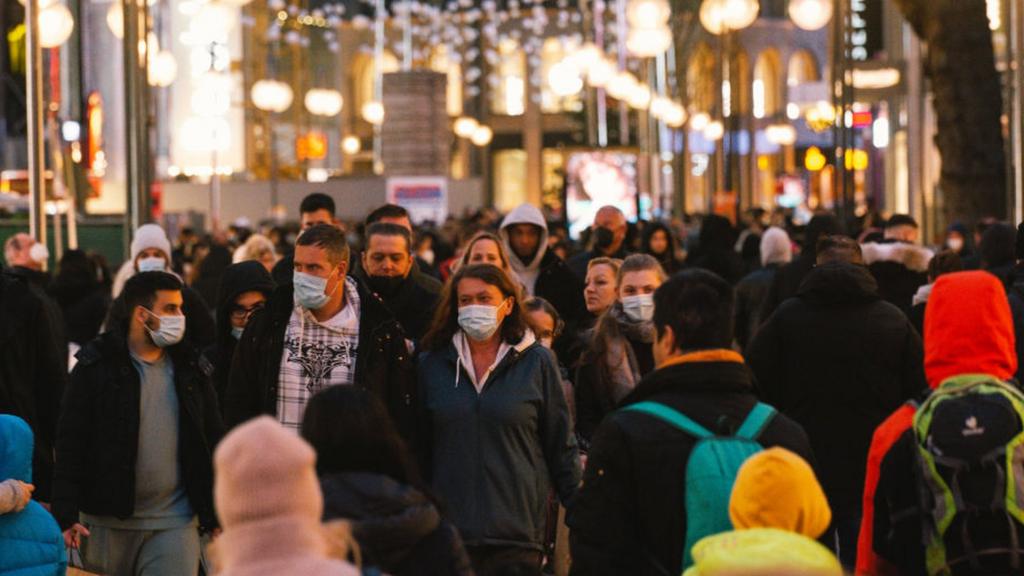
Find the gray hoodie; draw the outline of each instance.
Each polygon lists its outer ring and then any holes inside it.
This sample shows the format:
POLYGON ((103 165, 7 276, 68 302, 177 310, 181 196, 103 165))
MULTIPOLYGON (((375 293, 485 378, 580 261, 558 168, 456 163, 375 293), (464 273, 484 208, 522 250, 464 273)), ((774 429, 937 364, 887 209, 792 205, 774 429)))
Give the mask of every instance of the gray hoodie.
POLYGON ((548 245, 548 232, 546 220, 538 208, 530 204, 522 204, 510 212, 503 221, 500 227, 499 233, 512 268, 519 277, 520 282, 525 286, 527 293, 531 296, 535 295, 535 286, 540 273, 540 265, 546 253, 548 245), (510 245, 507 228, 517 224, 529 224, 537 226, 541 229, 541 237, 539 247, 532 261, 527 263, 522 262, 510 245))

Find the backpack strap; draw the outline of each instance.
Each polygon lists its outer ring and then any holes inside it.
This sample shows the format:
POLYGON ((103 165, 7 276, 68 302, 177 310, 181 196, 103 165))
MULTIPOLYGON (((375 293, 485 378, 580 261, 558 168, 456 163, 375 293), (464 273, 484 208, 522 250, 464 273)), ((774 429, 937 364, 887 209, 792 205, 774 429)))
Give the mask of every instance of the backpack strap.
POLYGON ((761 403, 757 403, 735 434, 737 437, 752 441, 756 441, 763 431, 774 418, 777 413, 776 409, 766 404, 761 403))
POLYGON ((675 427, 690 435, 700 439, 710 438, 715 436, 711 432, 688 417, 677 411, 661 403, 651 401, 647 401, 631 405, 622 409, 625 411, 638 412, 654 417, 675 427))

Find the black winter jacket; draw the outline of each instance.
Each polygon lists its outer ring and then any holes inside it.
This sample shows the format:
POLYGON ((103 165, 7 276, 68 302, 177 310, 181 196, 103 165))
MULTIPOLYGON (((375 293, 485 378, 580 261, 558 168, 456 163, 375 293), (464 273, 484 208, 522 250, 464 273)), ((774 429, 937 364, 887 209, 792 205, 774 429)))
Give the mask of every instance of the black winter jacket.
POLYGON ((361 472, 345 472, 322 476, 320 480, 324 499, 324 521, 343 519, 352 523, 353 535, 360 547, 364 565, 376 568, 394 576, 472 576, 473 572, 461 538, 453 525, 442 518, 438 510, 425 495, 384 475, 361 472))
MULTIPOLYGON (((590 352, 583 354, 575 373, 574 385, 576 414, 576 430, 582 442, 588 443, 604 417, 616 407, 617 403, 612 394, 613 383, 609 382, 609 375, 602 368, 590 352)), ((642 377, 652 371, 654 367, 652 344, 634 340, 622 335, 625 344, 632 350, 642 377)), ((585 335, 588 343, 592 348, 593 332, 585 335)))
MULTIPOLYGON (((423 337, 430 327, 440 296, 442 286, 439 281, 425 274, 414 266, 408 275, 394 294, 375 293, 392 313, 408 337, 417 342, 423 337)), ((354 274, 367 288, 372 289, 365 271, 361 266, 354 274)))
MULTIPOLYGON (((57 436, 53 512, 63 531, 79 520, 79 512, 127 519, 133 515, 135 502, 135 474, 140 422, 140 378, 132 363, 125 336, 119 331, 104 333, 81 350, 63 401, 57 436)), ((210 366, 200 364, 197 351, 184 344, 166 349, 174 366, 174 380, 179 403, 179 456, 186 495, 203 528, 217 527, 213 503, 213 473, 212 454, 224 431, 214 391, 209 379, 210 366)))
MULTIPOLYGON (((360 301, 359 339, 355 369, 355 385, 374 394, 383 402, 404 438, 415 451, 417 420, 417 395, 414 368, 403 330, 379 298, 371 294, 357 279, 360 301)), ((294 307, 293 286, 289 284, 277 288, 263 309, 252 316, 240 341, 236 347, 225 400, 225 422, 232 427, 261 414, 277 415, 278 384, 285 334, 294 307)))
MULTIPOLYGON (((582 576, 620 576, 679 575, 682 570, 683 549, 686 538, 686 465, 696 440, 675 427, 646 415, 620 411, 611 414, 604 420, 594 436, 581 490, 568 516, 573 560, 571 574, 582 576)), ((651 373, 620 405, 625 406, 649 400, 662 403, 681 412, 713 431, 732 434, 756 404, 750 372, 746 366, 739 362, 713 361, 670 365, 651 373)), ((813 464, 809 441, 801 427, 780 413, 768 425, 758 440, 765 447, 780 446, 791 450, 813 464)))
POLYGON ((879 296, 884 300, 893 304, 902 310, 907 311, 911 308, 913 296, 921 286, 928 283, 927 270, 932 254, 929 249, 903 242, 888 241, 877 243, 869 243, 862 246, 864 260, 877 283, 879 296))
POLYGON ((777 273, 780 267, 776 264, 771 264, 750 273, 737 284, 735 294, 735 337, 741 349, 745 350, 766 318, 761 316, 761 312, 777 273))
POLYGON ((60 347, 44 303, 25 280, 0 271, 0 413, 16 415, 25 420, 32 429, 35 439, 33 458, 33 482, 36 487, 33 498, 45 502, 50 502, 53 467, 53 449, 61 395, 67 382, 66 363, 66 350, 60 347))
POLYGON ((876 282, 864 266, 845 264, 827 264, 814 269, 804 282, 797 297, 786 301, 762 327, 747 351, 747 359, 756 376, 761 399, 800 423, 809 435, 821 468, 819 477, 836 517, 860 513, 867 455, 875 428, 907 399, 914 398, 925 388, 922 341, 902 311, 879 298, 876 282))

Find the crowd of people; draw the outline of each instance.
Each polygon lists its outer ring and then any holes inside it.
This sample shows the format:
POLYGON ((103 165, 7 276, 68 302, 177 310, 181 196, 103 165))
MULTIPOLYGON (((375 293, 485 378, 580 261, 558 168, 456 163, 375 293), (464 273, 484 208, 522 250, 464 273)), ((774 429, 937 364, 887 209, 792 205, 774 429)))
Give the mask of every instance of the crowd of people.
POLYGON ((956 223, 935 251, 920 244, 918 224, 906 214, 846 223, 825 212, 799 226, 786 211, 749 211, 738 227, 722 216, 631 224, 615 206, 602 207, 578 243, 534 205, 521 205, 502 217, 491 209, 442 223, 413 223, 402 206, 384 205, 359 222, 340 222, 331 196, 317 193, 304 198, 296 230, 237 221, 226 233, 179 230, 175 244, 157 223, 133 231, 129 259, 114 272, 99 253, 69 249, 49 275, 46 248, 24 233, 5 242, 0 297, 0 573, 63 574, 67 566, 104 575, 266 574, 516 575, 697 575, 744 574, 983 575, 1024 573, 1024 396, 1017 385, 1024 342, 1024 228, 983 220, 973 232, 956 223))

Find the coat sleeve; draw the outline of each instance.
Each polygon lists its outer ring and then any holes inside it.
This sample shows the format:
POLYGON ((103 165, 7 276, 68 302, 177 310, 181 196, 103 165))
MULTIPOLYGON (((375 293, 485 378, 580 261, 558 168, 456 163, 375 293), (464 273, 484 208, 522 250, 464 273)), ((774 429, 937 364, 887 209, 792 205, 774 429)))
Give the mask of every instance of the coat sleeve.
POLYGON ((384 357, 380 359, 387 363, 387 382, 390 407, 389 411, 399 430, 414 455, 419 451, 418 429, 419 431, 418 392, 416 381, 416 371, 405 333, 396 322, 384 349, 384 357))
POLYGON ((585 442, 589 442, 594 434, 604 415, 600 403, 597 389, 600 385, 599 370, 596 364, 592 362, 582 361, 576 370, 574 386, 576 411, 576 429, 579 435, 585 442))
POLYGON ((32 427, 35 440, 33 481, 37 487, 33 498, 47 503, 51 498, 53 470, 53 451, 61 400, 67 384, 67 350, 66 343, 60 344, 53 323, 53 317, 48 313, 42 300, 37 299, 38 305, 35 313, 29 316, 34 319, 30 325, 33 329, 28 332, 34 337, 30 348, 35 351, 34 366, 35 378, 30 384, 33 388, 36 417, 32 427))
POLYGON ((57 428, 55 469, 53 487, 52 513, 63 531, 78 521, 78 517, 82 485, 86 464, 86 456, 91 446, 92 420, 94 411, 95 391, 94 380, 98 378, 99 366, 92 364, 80 363, 72 373, 70 385, 66 389, 57 428))
POLYGON ((777 406, 782 397, 782 384, 785 380, 784 367, 784 358, 779 317, 776 313, 761 328, 751 342, 747 351, 747 361, 756 378, 756 387, 760 400, 769 404, 777 406))
POLYGON ((547 467, 553 484, 563 505, 568 505, 576 494, 580 483, 580 472, 579 453, 572 427, 572 422, 568 406, 562 389, 561 378, 554 356, 548 351, 542 348, 544 354, 542 366, 542 380, 544 404, 543 409, 542 443, 547 467))
POLYGON ((191 289, 183 290, 184 307, 183 312, 186 317, 187 326, 186 333, 197 348, 203 349, 215 343, 216 331, 215 324, 209 308, 200 295, 191 289))
MULTIPOLYGON (((199 381, 202 409, 202 423, 203 431, 211 456, 225 433, 225 427, 223 422, 216 392, 213 386, 210 374, 201 371, 199 381)), ((200 515, 200 522, 204 529, 212 529, 218 526, 218 519, 215 511, 211 509, 209 516, 200 515)), ((212 492, 209 496, 209 502, 215 502, 212 492)), ((211 461, 210 466, 212 471, 213 464, 211 461)), ((209 485, 213 485, 212 478, 209 485)))
POLYGON ((428 407, 429 397, 427 387, 429 375, 425 373, 425 366, 428 361, 428 353, 420 353, 416 359, 415 365, 417 392, 417 403, 415 407, 417 411, 417 422, 418 426, 417 435, 418 446, 417 451, 413 453, 421 475, 423 482, 428 485, 432 482, 433 436, 433 423, 428 407))
POLYGON ((922 339, 908 320, 906 326, 905 344, 904 348, 905 352, 902 357, 902 382, 901 399, 906 400, 917 398, 927 387, 923 365, 924 353, 922 339))
POLYGON ((735 292, 734 333, 736 341, 739 345, 741 350, 746 350, 749 340, 749 326, 751 311, 749 308, 749 297, 748 290, 742 281, 736 288, 735 292))
POLYGON ((262 311, 252 318, 235 350, 227 387, 224 393, 224 404, 221 408, 227 429, 230 429, 261 413, 260 396, 259 391, 262 384, 259 380, 258 367, 264 359, 260 357, 257 335, 265 331, 254 329, 266 320, 266 312, 262 311))
POLYGON ((574 576, 606 576, 643 573, 633 560, 644 547, 637 537, 632 501, 635 491, 630 472, 630 450, 621 428, 614 419, 607 419, 596 431, 580 491, 568 514, 572 563, 570 574, 574 576))

